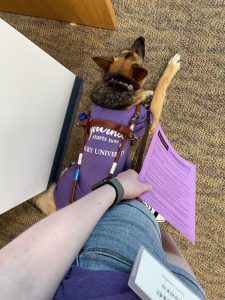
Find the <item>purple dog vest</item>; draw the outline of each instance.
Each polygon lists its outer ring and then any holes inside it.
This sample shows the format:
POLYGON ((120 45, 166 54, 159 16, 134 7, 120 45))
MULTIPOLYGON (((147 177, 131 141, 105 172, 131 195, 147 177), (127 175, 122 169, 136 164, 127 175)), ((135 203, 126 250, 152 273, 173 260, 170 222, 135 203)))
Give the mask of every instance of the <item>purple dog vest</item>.
MULTIPOLYGON (((101 127, 95 126, 90 128, 90 133, 84 149, 83 156, 78 183, 76 191, 75 199, 79 199, 91 191, 91 187, 96 183, 108 176, 108 175, 118 151, 120 143, 122 139, 122 135, 116 131, 101 127)), ((127 110, 115 110, 103 108, 93 103, 91 111, 91 119, 101 119, 127 126, 133 116, 135 111, 135 106, 127 110)), ((70 203, 70 196, 72 188, 74 175, 76 164, 75 164, 66 171, 59 180, 54 192, 54 197, 57 209, 62 208, 70 203)), ((130 140, 127 140, 120 157, 114 176, 130 167, 130 140)), ((134 128, 134 132, 139 138, 143 135, 145 131, 147 111, 142 105, 140 112, 134 128)))

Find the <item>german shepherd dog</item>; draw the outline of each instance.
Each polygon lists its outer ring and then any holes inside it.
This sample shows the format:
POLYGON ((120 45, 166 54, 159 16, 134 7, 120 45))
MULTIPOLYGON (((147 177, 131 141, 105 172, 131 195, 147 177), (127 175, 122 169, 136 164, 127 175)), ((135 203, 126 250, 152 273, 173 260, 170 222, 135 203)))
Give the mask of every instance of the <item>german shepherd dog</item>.
MULTIPOLYGON (((93 105, 97 105, 98 108, 114 111, 116 115, 122 112, 119 111, 128 111, 135 107, 136 105, 144 102, 151 95, 151 91, 143 89, 147 79, 148 71, 143 65, 145 53, 145 40, 143 37, 139 37, 130 48, 124 50, 115 57, 93 57, 94 62, 104 71, 104 74, 102 82, 96 84, 93 90, 92 97, 93 105)), ((159 121, 167 89, 172 79, 180 68, 180 55, 177 54, 171 58, 162 76, 156 86, 152 100, 150 104, 150 110, 153 116, 153 122, 150 130, 150 134, 153 134, 159 121)), ((46 214, 49 214, 55 211, 58 207, 54 202, 53 190, 56 186, 52 185, 47 191, 32 199, 33 203, 42 211, 46 214)), ((61 180, 69 170, 68 168, 59 180, 58 184, 59 186, 61 180)), ((101 179, 108 176, 104 174, 100 175, 101 179)), ((66 181, 62 181, 62 185, 66 185, 66 181)), ((96 169, 101 173, 101 167, 96 169)), ((70 187, 70 191, 72 183, 69 183, 70 187)), ((112 166, 108 166, 109 170, 112 166)), ((120 168, 120 172, 124 170, 120 168)))

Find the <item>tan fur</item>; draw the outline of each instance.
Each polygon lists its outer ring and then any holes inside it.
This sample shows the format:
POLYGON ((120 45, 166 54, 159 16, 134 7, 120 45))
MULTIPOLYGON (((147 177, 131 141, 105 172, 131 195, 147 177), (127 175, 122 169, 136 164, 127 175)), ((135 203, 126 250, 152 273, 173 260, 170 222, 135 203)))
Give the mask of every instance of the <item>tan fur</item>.
POLYGON ((150 109, 153 115, 154 120, 151 129, 150 133, 153 134, 156 128, 160 118, 164 101, 165 101, 166 91, 172 79, 180 68, 180 56, 181 55, 177 54, 171 58, 167 66, 167 67, 158 83, 156 88, 154 94, 150 107, 150 109))
POLYGON ((55 184, 51 184, 47 191, 42 193, 39 195, 31 199, 31 202, 45 214, 48 215, 56 211, 56 208, 53 195, 54 187, 55 189, 56 184, 54 183, 55 184))
MULTIPOLYGON (((132 66, 135 64, 141 65, 143 61, 142 60, 139 55, 132 51, 126 50, 122 52, 121 53, 118 57, 115 57, 113 62, 112 62, 108 71, 110 73, 118 73, 123 76, 131 80, 133 80, 132 75, 132 66), (131 56, 127 59, 125 59, 125 57, 127 53, 131 53, 129 54, 133 56, 131 56)), ((142 86, 140 82, 139 80, 138 83, 142 86)))
MULTIPOLYGON (((132 81, 133 79, 132 74, 133 69, 133 65, 136 64, 141 66, 143 62, 143 59, 133 51, 131 50, 124 50, 118 55, 120 56, 115 57, 109 68, 108 72, 111 73, 118 73, 126 78, 130 79, 132 81), (126 54, 128 54, 129 52, 131 56, 127 59, 125 59, 126 54)), ((141 86, 139 87, 143 87, 147 79, 147 77, 143 78, 145 79, 139 80, 136 82, 141 86)))
MULTIPOLYGON (((180 56, 181 55, 177 54, 171 58, 167 66, 167 67, 158 83, 156 88, 154 94, 150 107, 150 109, 153 115, 154 120, 151 128, 150 133, 153 134, 156 128, 160 118, 162 110, 163 105, 165 101, 166 91, 172 79, 180 68, 180 56)), ((143 61, 140 56, 131 50, 128 49, 121 52, 119 56, 114 58, 110 65, 108 72, 111 73, 118 73, 127 78, 133 80, 132 76, 133 68, 134 64, 142 65, 143 61), (131 56, 127 60, 125 57, 129 52, 131 56)), ((133 97, 131 105, 126 108, 130 108, 133 106, 143 102, 150 94, 150 92, 143 89, 144 85, 146 81, 147 77, 146 77, 141 80, 138 80, 137 82, 141 88, 135 92, 135 94, 133 97)))
MULTIPOLYGON (((180 56, 181 55, 177 54, 171 58, 167 66, 167 67, 158 83, 156 88, 154 94, 150 107, 151 113, 152 111, 154 121, 151 128, 150 133, 153 134, 156 128, 160 118, 162 110, 163 105, 165 101, 166 91, 172 79, 180 68, 180 56)), ((131 81, 135 79, 132 77, 133 71, 133 66, 136 64, 142 67, 143 59, 138 55, 131 48, 123 51, 116 57, 111 60, 109 67, 107 71, 109 73, 118 73, 126 78, 130 79, 131 81), (129 52, 130 57, 126 60, 126 56, 129 52)), ((126 108, 130 108, 133 106, 143 102, 150 94, 150 91, 144 90, 144 84, 146 83, 147 75, 145 78, 135 81, 140 85, 140 89, 136 91, 133 97, 131 105, 126 108)))
MULTIPOLYGON (((180 68, 180 56, 181 55, 177 54, 171 58, 161 78, 158 83, 156 88, 154 94, 150 107, 154 120, 151 128, 150 133, 153 134, 156 128, 159 121, 161 115, 162 109, 165 99, 167 89, 172 79, 180 68)), ((132 76, 133 69, 133 65, 136 64, 141 66, 143 62, 140 56, 135 53, 132 49, 128 49, 121 52, 118 57, 113 58, 109 59, 104 59, 98 62, 95 60, 100 66, 104 68, 106 72, 118 73, 127 78, 131 80, 135 80, 132 76), (130 57, 126 60, 125 57, 127 53, 130 53, 130 57)), ((56 211, 56 209, 53 197, 54 184, 45 192, 32 199, 32 202, 43 212, 48 215, 56 211)), ((142 103, 152 92, 143 89, 145 83, 148 76, 137 81, 140 87, 140 89, 136 91, 134 97, 133 95, 132 104, 127 108, 129 108, 139 103, 142 103)))
POLYGON ((132 99, 132 103, 128 108, 128 109, 135 105, 136 105, 143 102, 146 98, 150 96, 152 92, 151 91, 139 89, 139 90, 136 91, 132 99))

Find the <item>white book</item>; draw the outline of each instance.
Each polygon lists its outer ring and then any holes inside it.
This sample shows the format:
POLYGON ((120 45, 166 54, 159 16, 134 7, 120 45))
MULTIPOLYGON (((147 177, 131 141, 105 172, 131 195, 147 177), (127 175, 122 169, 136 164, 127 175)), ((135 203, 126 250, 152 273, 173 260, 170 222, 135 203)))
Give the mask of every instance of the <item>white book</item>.
POLYGON ((0 18, 0 214, 21 203, 46 190, 47 186, 58 176, 65 149, 82 88, 82 80, 55 60, 0 18))

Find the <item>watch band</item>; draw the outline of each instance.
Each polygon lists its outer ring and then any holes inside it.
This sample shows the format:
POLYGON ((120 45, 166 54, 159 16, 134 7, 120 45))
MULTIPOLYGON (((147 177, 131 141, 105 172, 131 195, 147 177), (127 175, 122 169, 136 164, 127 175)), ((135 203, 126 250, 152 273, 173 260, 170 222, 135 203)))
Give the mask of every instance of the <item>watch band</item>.
POLYGON ((112 205, 113 206, 120 202, 123 198, 124 194, 124 190, 122 186, 119 181, 115 178, 110 176, 111 177, 108 177, 95 184, 92 188, 92 190, 94 190, 106 184, 108 184, 112 186, 115 189, 116 193, 116 197, 112 205))

